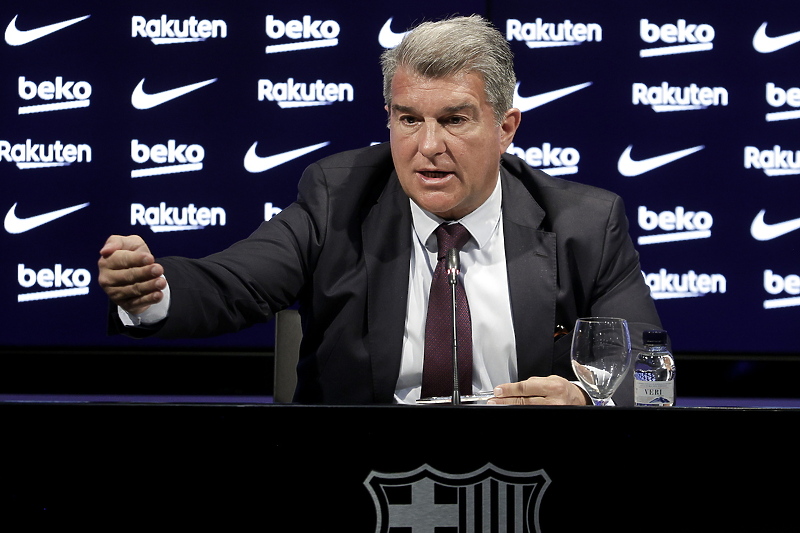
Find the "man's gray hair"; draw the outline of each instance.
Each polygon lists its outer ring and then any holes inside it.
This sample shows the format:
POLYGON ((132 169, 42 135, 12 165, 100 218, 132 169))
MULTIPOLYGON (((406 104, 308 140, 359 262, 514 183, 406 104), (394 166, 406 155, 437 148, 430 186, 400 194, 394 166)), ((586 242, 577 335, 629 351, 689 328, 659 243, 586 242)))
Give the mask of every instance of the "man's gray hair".
POLYGON ((504 36, 486 20, 477 15, 467 17, 457 17, 435 22, 424 22, 409 32, 397 47, 385 51, 381 57, 384 98, 386 105, 391 107, 391 84, 396 71, 401 67, 428 78, 442 78, 466 72, 480 73, 484 81, 487 100, 492 107, 498 125, 503 121, 506 111, 512 107, 516 80, 513 65, 513 55, 504 36))

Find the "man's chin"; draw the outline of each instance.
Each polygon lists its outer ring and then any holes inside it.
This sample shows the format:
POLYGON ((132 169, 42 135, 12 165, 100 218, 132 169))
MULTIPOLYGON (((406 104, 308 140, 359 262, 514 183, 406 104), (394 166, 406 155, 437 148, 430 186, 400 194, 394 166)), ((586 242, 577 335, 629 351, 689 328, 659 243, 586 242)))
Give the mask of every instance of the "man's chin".
POLYGON ((437 216, 446 220, 456 220, 466 215, 466 213, 461 214, 457 203, 452 201, 446 202, 429 202, 416 202, 421 208, 437 216))

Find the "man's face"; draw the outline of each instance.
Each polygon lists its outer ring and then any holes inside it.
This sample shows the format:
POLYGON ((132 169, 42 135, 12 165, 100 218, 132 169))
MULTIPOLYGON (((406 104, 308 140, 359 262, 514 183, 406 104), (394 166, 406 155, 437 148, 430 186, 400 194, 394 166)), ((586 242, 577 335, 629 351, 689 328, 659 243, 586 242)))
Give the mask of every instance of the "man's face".
POLYGON ((503 122, 497 126, 492 108, 486 99, 483 78, 474 72, 461 73, 450 77, 430 79, 401 68, 395 73, 392 83, 392 102, 388 110, 392 156, 401 186, 409 197, 421 207, 445 219, 460 219, 478 208, 492 193, 498 176, 500 155, 509 147, 519 123, 522 114, 516 108, 507 111, 503 122))

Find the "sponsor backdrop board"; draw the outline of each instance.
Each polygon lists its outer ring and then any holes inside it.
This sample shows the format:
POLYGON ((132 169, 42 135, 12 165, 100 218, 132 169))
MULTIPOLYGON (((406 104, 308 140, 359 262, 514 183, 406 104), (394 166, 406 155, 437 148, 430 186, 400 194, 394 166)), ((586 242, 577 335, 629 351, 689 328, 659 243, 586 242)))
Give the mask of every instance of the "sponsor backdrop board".
MULTIPOLYGON (((641 254, 643 271, 677 352, 797 353, 797 344, 780 326, 800 317, 800 208, 795 200, 800 188, 800 79, 795 68, 800 57, 800 10, 794 2, 709 1, 656 3, 568 1, 544 3, 498 0, 487 2, 406 2, 400 7, 371 3, 169 2, 5 2, 0 10, 4 38, 0 47, 0 213, 4 218, 0 282, 4 346, 144 346, 142 342, 105 336, 106 299, 96 282, 97 252, 110 233, 142 234, 156 255, 204 256, 244 237, 294 199, 298 177, 308 164, 328 154, 387 140, 378 55, 415 22, 455 14, 481 13, 491 18, 508 39, 517 59, 517 107, 523 110, 522 127, 510 150, 550 174, 611 189, 624 197, 634 240, 641 254)), ((147 346, 252 348, 272 345, 271 324, 240 333, 201 341, 148 341, 147 346)))

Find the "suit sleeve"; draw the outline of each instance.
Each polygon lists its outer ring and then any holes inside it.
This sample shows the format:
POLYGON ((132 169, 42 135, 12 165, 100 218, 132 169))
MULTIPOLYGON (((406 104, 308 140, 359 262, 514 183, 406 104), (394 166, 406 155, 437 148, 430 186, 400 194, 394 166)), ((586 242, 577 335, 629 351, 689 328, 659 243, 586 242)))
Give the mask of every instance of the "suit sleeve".
POLYGON ((604 242, 592 297, 591 308, 593 316, 615 316, 625 318, 632 322, 643 322, 659 326, 660 322, 649 289, 642 276, 638 253, 635 249, 629 234, 629 229, 622 199, 617 197, 611 208, 606 225, 604 242))
MULTIPOLYGON (((125 328, 125 332, 136 337, 154 335, 165 338, 204 337, 236 331, 255 323, 269 321, 276 312, 294 303, 306 287, 325 236, 328 214, 328 201, 323 172, 317 165, 311 165, 300 180, 298 199, 274 218, 261 224, 253 234, 223 251, 201 259, 192 259, 181 257, 166 257, 158 260, 164 267, 171 292, 171 302, 168 318, 156 328, 149 331, 128 331, 136 328, 125 328)), ((112 329, 119 331, 122 327, 112 318, 112 329)))
MULTIPOLYGON (((622 199, 617 198, 611 209, 606 228, 601 260, 591 306, 591 316, 604 316, 625 318, 628 323, 633 355, 643 349, 642 334, 646 329, 661 329, 661 323, 652 298, 649 287, 645 282, 641 270, 638 253, 634 248, 629 232, 628 223, 622 199)), ((617 405, 633 405, 633 379, 625 379, 614 396, 614 400, 617 405)))

